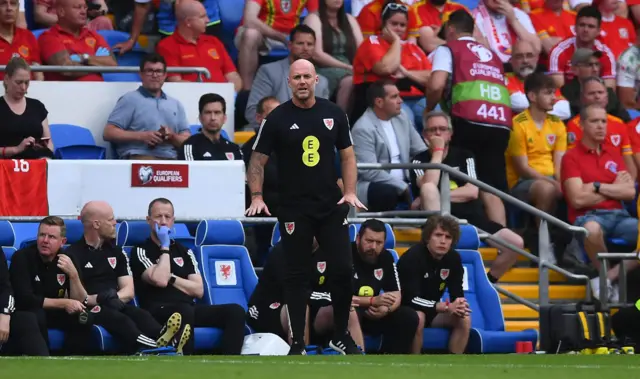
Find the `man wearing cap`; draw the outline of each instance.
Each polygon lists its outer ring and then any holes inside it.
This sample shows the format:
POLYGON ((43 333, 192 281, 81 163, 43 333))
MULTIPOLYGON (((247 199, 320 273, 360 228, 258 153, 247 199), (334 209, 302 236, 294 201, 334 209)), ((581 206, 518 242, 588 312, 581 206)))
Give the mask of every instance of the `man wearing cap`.
MULTIPOLYGON (((635 196, 635 184, 620 153, 604 141, 607 136, 607 113, 600 105, 593 104, 583 107, 580 116, 580 123, 583 133, 582 139, 577 143, 575 148, 567 151, 563 158, 561 166, 561 181, 564 195, 568 205, 568 220, 575 225, 587 228, 588 234, 584 241, 584 248, 594 268, 599 270, 601 263, 597 258, 598 253, 607 251, 605 241, 610 238, 624 239, 629 244, 633 244, 637 241, 638 229, 638 220, 630 216, 623 206, 622 202, 632 200, 635 196)), ((616 281, 619 273, 619 265, 607 271, 608 300, 614 303, 618 301, 616 281)), ((594 298, 600 298, 599 277, 590 280, 594 298)), ((627 270, 637 266, 637 260, 624 266, 627 270)))
POLYGON ((615 57, 609 47, 598 40, 600 32, 602 18, 601 14, 596 7, 588 6, 581 9, 577 14, 575 27, 576 33, 575 37, 570 37, 557 44, 549 53, 549 68, 548 73, 553 77, 557 87, 561 87, 575 76, 571 60, 576 50, 582 48, 601 52, 600 61, 601 67, 598 68, 599 74, 606 82, 608 87, 615 88, 616 64, 615 57))
MULTIPOLYGON (((564 84, 561 90, 562 95, 569 101, 572 116, 578 115, 583 104, 581 103, 582 83, 586 78, 593 77, 601 77, 602 60, 603 52, 585 48, 576 49, 571 58, 571 70, 574 78, 564 84)), ((606 91, 607 98, 606 109, 608 114, 619 118, 625 122, 630 120, 628 113, 617 97, 614 90, 607 86, 606 91)))

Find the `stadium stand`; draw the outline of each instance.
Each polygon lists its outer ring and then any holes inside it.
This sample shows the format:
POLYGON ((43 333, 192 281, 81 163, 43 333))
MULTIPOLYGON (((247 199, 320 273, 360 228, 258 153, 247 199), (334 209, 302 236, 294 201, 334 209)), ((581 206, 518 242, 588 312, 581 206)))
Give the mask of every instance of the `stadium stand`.
POLYGON ((58 159, 106 159, 106 149, 102 147, 96 146, 93 136, 89 130, 80 126, 65 124, 50 124, 52 139, 55 149, 54 156, 58 159))

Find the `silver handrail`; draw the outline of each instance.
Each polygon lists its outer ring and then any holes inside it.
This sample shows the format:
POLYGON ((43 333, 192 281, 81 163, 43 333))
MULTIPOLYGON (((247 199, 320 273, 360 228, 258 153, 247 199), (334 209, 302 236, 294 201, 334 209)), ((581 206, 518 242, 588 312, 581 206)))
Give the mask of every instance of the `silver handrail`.
MULTIPOLYGON (((356 168, 364 170, 373 170, 380 169, 384 170, 399 169, 435 169, 440 170, 474 185, 484 191, 492 194, 508 202, 529 213, 561 228, 570 232, 587 235, 588 233, 585 228, 571 225, 528 204, 508 194, 502 192, 487 184, 469 176, 454 168, 444 164, 422 163, 419 164, 415 163, 402 164, 358 163, 356 168)), ((441 193, 441 199, 446 194, 441 193)), ((441 209, 443 213, 446 210, 441 209)))
MULTIPOLYGON (((242 217, 238 218, 218 217, 214 217, 212 218, 206 218, 206 220, 213 220, 217 221, 234 220, 249 224, 274 224, 278 221, 276 217, 242 217)), ((425 221, 423 218, 408 218, 404 219, 394 218, 379 218, 380 221, 392 225, 407 225, 416 226, 423 225, 425 221)), ((0 221, 23 222, 38 222, 40 221, 45 217, 29 216, 0 216, 0 221)), ((176 223, 199 222, 204 219, 201 217, 178 217, 175 221, 176 223)), ((146 218, 142 217, 127 217, 118 219, 118 221, 146 221, 146 218)), ((365 222, 368 218, 357 217, 353 218, 347 218, 348 222, 357 224, 365 222)), ((59 215, 59 217, 65 220, 77 220, 79 215, 59 215)))
MULTIPOLYGON (((65 66, 43 65, 31 65, 31 71, 36 72, 50 72, 101 73, 139 73, 140 71, 139 67, 135 66, 65 66)), ((202 75, 208 79, 212 77, 209 70, 203 67, 167 67, 167 73, 178 73, 183 74, 194 73, 198 73, 198 82, 202 82, 202 75)), ((0 65, 0 72, 4 72, 6 69, 6 65, 0 65)))
MULTIPOLYGON (((483 191, 491 193, 503 200, 541 219, 539 230, 539 249, 541 257, 539 258, 498 238, 486 236, 485 238, 528 258, 539 264, 539 304, 548 305, 550 301, 549 292, 549 269, 553 270, 572 279, 577 279, 585 282, 587 289, 586 299, 589 300, 591 295, 589 277, 582 275, 576 275, 548 262, 550 254, 550 238, 547 223, 551 223, 569 232, 586 236, 589 232, 584 228, 571 225, 528 204, 508 194, 502 192, 489 185, 469 176, 450 166, 444 164, 424 163, 390 164, 384 164, 358 163, 358 169, 421 169, 425 170, 432 169, 441 170, 442 174, 440 182, 441 214, 446 214, 450 212, 450 198, 449 175, 456 177, 474 185, 483 191)), ((515 301, 525 300, 514 294, 510 294, 515 301)), ((508 293, 508 291, 501 288, 502 293, 508 293)), ((523 304, 528 305, 523 301, 519 301, 523 304)))
POLYGON ((638 252, 625 253, 615 252, 597 253, 597 258, 601 264, 599 274, 599 282, 600 292, 599 296, 601 304, 604 308, 613 307, 620 307, 628 305, 627 302, 627 281, 625 263, 626 260, 633 260, 640 259, 640 253, 638 252), (608 304, 608 289, 606 281, 608 269, 608 259, 620 259, 619 266, 618 284, 619 290, 619 303, 608 304))

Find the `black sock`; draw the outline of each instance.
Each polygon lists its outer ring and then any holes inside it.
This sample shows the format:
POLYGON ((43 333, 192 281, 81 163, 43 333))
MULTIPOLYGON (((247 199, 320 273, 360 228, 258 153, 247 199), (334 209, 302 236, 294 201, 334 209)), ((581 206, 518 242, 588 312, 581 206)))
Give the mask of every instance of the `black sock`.
POLYGON ((489 281, 493 284, 497 283, 499 279, 495 277, 489 272, 487 272, 487 277, 489 281))

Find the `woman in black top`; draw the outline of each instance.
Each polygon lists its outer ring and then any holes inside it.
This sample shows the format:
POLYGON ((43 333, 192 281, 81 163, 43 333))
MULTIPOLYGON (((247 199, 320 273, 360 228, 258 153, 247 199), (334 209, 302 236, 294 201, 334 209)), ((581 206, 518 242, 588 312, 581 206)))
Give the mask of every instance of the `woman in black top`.
POLYGON ((22 58, 14 57, 7 63, 3 84, 6 92, 0 99, 0 159, 30 159, 53 158, 53 145, 47 116, 48 112, 43 104, 38 100, 26 97, 31 76, 30 67, 22 58))

